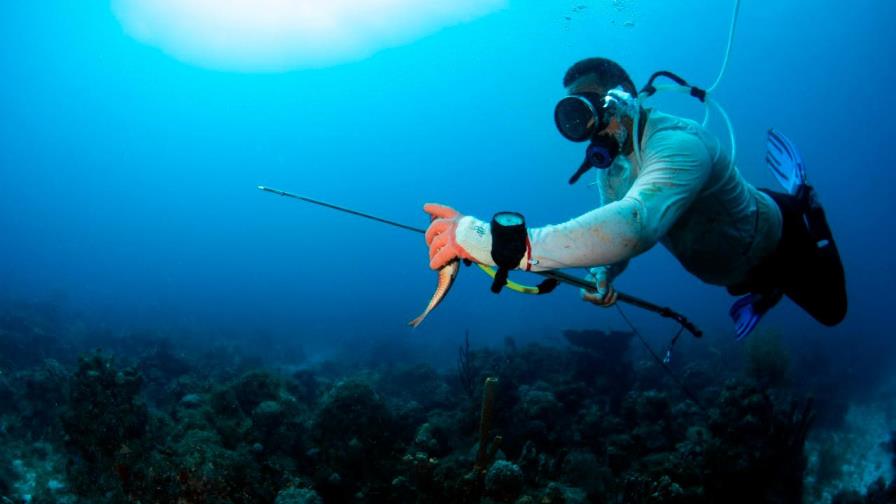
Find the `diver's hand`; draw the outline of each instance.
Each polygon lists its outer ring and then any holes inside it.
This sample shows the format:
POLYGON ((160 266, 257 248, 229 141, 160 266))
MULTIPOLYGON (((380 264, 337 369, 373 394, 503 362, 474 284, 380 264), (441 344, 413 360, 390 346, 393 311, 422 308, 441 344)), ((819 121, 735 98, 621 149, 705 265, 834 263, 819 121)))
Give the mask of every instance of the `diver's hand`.
POLYGON ((425 234, 426 243, 429 248, 430 260, 430 267, 437 270, 457 259, 466 259, 481 264, 492 266, 496 265, 491 256, 492 238, 489 224, 474 217, 462 215, 452 208, 442 205, 428 202, 424 207, 424 211, 431 215, 432 221, 425 234))
POLYGON ((459 245, 456 238, 458 224, 463 215, 450 207, 433 203, 426 203, 423 210, 431 216, 432 221, 425 233, 425 240, 429 249, 430 267, 436 271, 456 259, 471 259, 470 254, 459 245))
POLYGON ((584 289, 580 289, 582 299, 602 307, 610 307, 616 303, 618 295, 608 279, 608 266, 603 266, 590 269, 586 280, 595 284, 597 293, 590 293, 584 289))

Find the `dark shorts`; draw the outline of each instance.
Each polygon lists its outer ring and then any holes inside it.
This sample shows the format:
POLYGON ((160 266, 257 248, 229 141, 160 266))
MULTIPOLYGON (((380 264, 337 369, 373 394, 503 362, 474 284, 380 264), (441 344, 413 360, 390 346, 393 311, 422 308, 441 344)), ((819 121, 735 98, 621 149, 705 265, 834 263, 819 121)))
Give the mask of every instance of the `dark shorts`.
POLYGON ((781 210, 783 221, 781 238, 774 252, 749 273, 744 283, 728 287, 729 294, 738 295, 750 293, 772 294, 776 292, 783 293, 819 322, 828 326, 836 325, 844 319, 847 311, 847 301, 844 270, 836 245, 827 223, 823 208, 819 204, 807 205, 795 196, 763 189, 776 203, 781 210))

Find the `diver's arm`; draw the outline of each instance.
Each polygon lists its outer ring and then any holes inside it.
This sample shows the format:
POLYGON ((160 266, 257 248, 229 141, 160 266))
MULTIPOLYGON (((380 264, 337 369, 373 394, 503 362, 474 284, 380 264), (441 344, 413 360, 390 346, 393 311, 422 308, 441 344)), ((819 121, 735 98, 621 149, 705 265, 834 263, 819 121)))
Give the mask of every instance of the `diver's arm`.
MULTIPOLYGON (((598 191, 600 206, 603 206, 619 199, 622 195, 617 194, 616 188, 621 181, 619 177, 632 177, 630 168, 626 168, 614 174, 612 169, 602 170, 595 170, 597 173, 595 184, 598 191), (615 177, 615 183, 610 182, 615 177)), ((592 275, 597 268, 602 268, 608 283, 612 283, 628 266, 630 260, 625 260, 613 264, 592 268, 592 275)))
POLYGON ((606 205, 560 225, 531 229, 529 233, 531 253, 520 266, 534 271, 613 264, 630 259, 652 247, 668 230, 696 197, 707 180, 711 166, 710 154, 701 140, 692 133, 680 130, 660 131, 651 136, 644 150, 643 167, 631 188, 621 200, 606 205))
MULTIPOLYGON (((607 268, 607 273, 613 272, 613 278, 626 268, 629 259, 650 245, 641 243, 641 228, 636 201, 621 201, 625 195, 619 194, 616 188, 620 185, 626 185, 620 178, 632 177, 630 167, 615 173, 610 170, 596 170, 595 185, 598 191, 599 205, 595 210, 558 226, 548 226, 530 230, 531 257, 534 261, 527 263, 528 267, 537 271, 571 266, 593 266, 597 264, 607 268), (618 259, 610 263, 593 262, 595 257, 589 252, 599 248, 605 252, 603 260, 618 259), (609 247, 607 241, 613 242, 609 247), (594 236, 588 237, 589 232, 594 236)), ((634 185, 632 180, 627 185, 634 185)))
MULTIPOLYGON (((536 271, 616 263, 628 259, 652 246, 654 242, 644 240, 641 204, 632 198, 626 197, 562 224, 529 229, 527 249, 519 265, 520 269, 536 271)), ((492 240, 490 224, 470 216, 458 215, 449 220, 444 218, 434 220, 427 231, 427 241, 430 248, 431 267, 437 269, 448 260, 458 257, 469 259, 481 264, 496 266, 491 256, 492 240)), ((438 217, 441 206, 428 204, 430 214, 438 217)))
POLYGON ((636 200, 626 197, 561 224, 529 229, 530 248, 531 252, 525 267, 532 271, 541 271, 573 267, 584 267, 613 264, 627 260, 650 248, 655 242, 651 242, 644 233, 643 223, 643 210, 636 200))
MULTIPOLYGON (((519 264, 520 269, 542 271, 572 267, 586 267, 614 264, 631 258, 649 249, 663 236, 696 197, 708 178, 712 162, 708 149, 695 133, 684 130, 667 130, 652 134, 644 148, 643 165, 634 183, 624 197, 562 224, 529 229, 527 250, 519 264)), ((426 241, 430 249, 430 267, 438 269, 456 258, 469 259, 481 264, 496 265, 491 257, 492 239, 489 223, 470 216, 463 216, 452 208, 428 203, 424 208, 434 219, 426 232, 426 241)))

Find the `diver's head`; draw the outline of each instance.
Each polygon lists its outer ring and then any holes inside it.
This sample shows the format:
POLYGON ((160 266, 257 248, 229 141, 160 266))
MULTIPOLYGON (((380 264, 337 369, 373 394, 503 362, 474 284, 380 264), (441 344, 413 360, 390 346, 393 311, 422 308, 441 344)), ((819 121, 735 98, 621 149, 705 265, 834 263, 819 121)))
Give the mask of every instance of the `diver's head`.
POLYGON ((634 96, 638 94, 633 82, 625 70, 614 61, 604 58, 589 58, 577 62, 567 70, 563 80, 563 85, 569 93, 586 91, 604 95, 610 90, 619 87, 634 96))
POLYGON ((638 112, 637 91, 632 80, 622 67, 607 58, 590 58, 578 62, 568 69, 562 82, 569 95, 562 99, 555 108, 555 121, 559 131, 566 138, 575 142, 590 141, 585 160, 591 166, 602 168, 609 167, 620 152, 632 153, 631 132, 635 116, 638 112))

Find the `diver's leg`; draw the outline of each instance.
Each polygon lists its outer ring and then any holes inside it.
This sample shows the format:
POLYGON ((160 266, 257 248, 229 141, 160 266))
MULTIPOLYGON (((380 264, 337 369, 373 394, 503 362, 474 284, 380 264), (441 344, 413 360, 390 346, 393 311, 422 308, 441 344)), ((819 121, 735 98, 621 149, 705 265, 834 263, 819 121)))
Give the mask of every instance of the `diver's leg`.
POLYGON ((786 295, 817 321, 828 326, 836 325, 845 317, 847 306, 844 272, 838 251, 824 213, 811 186, 806 185, 799 188, 795 195, 763 190, 774 200, 781 210, 783 223, 781 241, 777 250, 779 268, 775 272, 778 278, 776 283, 782 287, 786 295))
POLYGON ((847 300, 844 271, 838 250, 824 212, 811 186, 804 186, 795 198, 803 211, 799 213, 799 220, 791 219, 785 226, 785 232, 790 232, 792 250, 790 259, 791 271, 786 277, 784 288, 785 294, 801 307, 815 319, 826 326, 836 325, 844 319, 847 311, 847 300))
POLYGON ((762 190, 774 200, 781 210, 783 221, 782 237, 775 254, 774 266, 766 278, 771 279, 772 285, 782 286, 786 295, 822 324, 835 325, 845 317, 847 304, 843 266, 823 209, 813 188, 808 184, 805 167, 796 145, 782 134, 774 130, 769 130, 766 159, 769 169, 788 193, 762 190))

